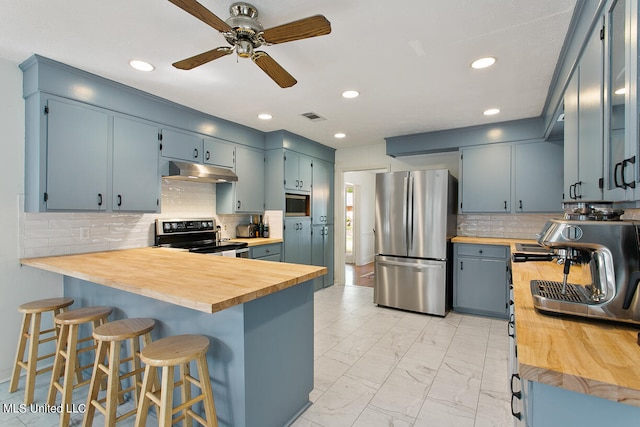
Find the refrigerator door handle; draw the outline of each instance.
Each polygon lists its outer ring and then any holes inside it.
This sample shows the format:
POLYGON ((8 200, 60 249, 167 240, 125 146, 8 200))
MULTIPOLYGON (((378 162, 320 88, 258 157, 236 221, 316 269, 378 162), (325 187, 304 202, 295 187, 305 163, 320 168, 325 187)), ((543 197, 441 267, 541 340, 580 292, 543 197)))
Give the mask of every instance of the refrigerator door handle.
POLYGON ((414 177, 410 173, 408 180, 408 198, 407 221, 407 243, 409 254, 413 249, 413 236, 414 228, 413 224, 414 216, 413 212, 414 198, 414 177))
POLYGON ((379 260, 381 261, 377 261, 378 265, 383 266, 391 266, 410 267, 415 270, 432 269, 440 269, 444 268, 443 262, 439 261, 433 261, 427 264, 425 263, 418 264, 413 263, 409 263, 394 261, 383 261, 379 260))
POLYGON ((405 250, 408 250, 410 237, 409 232, 409 176, 405 176, 403 181, 403 198, 404 202, 403 211, 403 220, 404 224, 403 225, 405 237, 405 246, 406 244, 405 250))

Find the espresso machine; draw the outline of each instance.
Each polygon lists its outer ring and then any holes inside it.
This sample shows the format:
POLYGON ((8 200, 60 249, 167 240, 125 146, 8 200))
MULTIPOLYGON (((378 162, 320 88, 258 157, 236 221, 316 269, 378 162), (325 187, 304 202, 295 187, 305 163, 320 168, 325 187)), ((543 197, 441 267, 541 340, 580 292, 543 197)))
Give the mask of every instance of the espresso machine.
POLYGON ((563 281, 532 280, 530 284, 534 305, 540 311, 632 323, 640 323, 640 297, 636 291, 640 280, 640 251, 639 234, 640 222, 621 220, 622 210, 615 210, 610 202, 583 202, 579 204, 573 203, 564 205, 565 213, 564 218, 551 220, 546 223, 538 238, 538 243, 548 250, 549 254, 530 255, 514 253, 513 261, 554 260, 563 266, 563 281), (567 282, 571 268, 587 268, 591 279, 581 284, 567 282))

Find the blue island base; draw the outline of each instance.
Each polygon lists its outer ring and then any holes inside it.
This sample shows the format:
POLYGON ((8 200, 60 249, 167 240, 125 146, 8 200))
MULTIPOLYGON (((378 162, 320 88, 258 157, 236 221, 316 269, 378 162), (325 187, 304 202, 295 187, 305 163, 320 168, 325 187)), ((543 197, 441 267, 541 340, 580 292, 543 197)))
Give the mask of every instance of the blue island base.
POLYGON ((64 294, 75 299, 72 309, 92 305, 106 305, 115 307, 110 320, 138 317, 148 317, 156 320, 156 326, 152 332, 153 339, 180 334, 201 334, 207 336, 211 343, 207 356, 219 425, 226 427, 279 427, 289 425, 310 405, 309 394, 313 388, 314 359, 313 340, 313 281, 309 281, 228 309, 211 314, 66 276, 64 280, 64 294))

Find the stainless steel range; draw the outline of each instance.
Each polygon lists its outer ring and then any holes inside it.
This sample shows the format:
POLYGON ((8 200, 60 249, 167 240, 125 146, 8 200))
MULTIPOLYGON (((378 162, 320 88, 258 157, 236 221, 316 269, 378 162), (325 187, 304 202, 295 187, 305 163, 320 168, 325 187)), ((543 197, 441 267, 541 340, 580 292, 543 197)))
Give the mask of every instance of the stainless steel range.
POLYGON ((215 219, 211 218, 198 218, 196 219, 156 219, 155 236, 155 242, 156 246, 188 250, 190 252, 205 254, 233 256, 237 257, 248 258, 249 249, 247 243, 225 241, 220 238, 220 229, 216 225, 215 219))

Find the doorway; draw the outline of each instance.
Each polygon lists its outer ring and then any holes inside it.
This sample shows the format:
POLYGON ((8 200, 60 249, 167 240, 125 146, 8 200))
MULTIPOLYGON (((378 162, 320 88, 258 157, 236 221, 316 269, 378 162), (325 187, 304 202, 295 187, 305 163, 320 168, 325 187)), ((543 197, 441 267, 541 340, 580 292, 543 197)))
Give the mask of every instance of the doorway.
POLYGON ((355 186, 350 183, 345 183, 345 249, 345 264, 354 264, 354 243, 353 239, 354 231, 354 200, 355 186))
POLYGON ((374 264, 374 239, 375 203, 375 175, 381 169, 344 172, 343 198, 344 206, 343 212, 344 218, 344 264, 345 284, 368 286, 373 286, 374 264))

